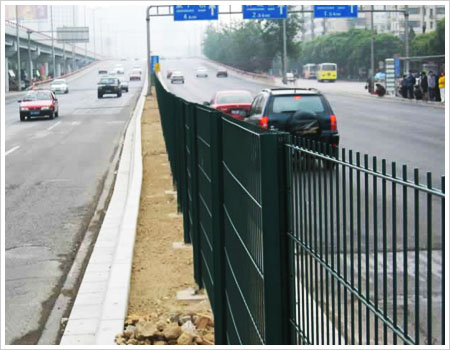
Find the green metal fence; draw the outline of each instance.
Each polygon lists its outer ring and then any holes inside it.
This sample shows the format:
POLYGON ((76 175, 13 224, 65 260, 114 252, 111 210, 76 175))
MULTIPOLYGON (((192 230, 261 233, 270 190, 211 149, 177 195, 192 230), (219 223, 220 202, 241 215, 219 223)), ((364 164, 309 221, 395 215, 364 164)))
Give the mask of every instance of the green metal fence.
POLYGON ((431 174, 427 174, 427 186, 420 185, 418 171, 414 171, 414 181, 408 181, 408 169, 403 165, 400 178, 394 162, 389 175, 383 159, 380 172, 378 161, 375 157, 370 168, 368 158, 342 150, 342 157, 328 156, 333 153, 324 146, 276 132, 264 131, 204 106, 187 102, 168 92, 156 78, 155 84, 165 140, 178 197, 179 210, 183 213, 185 241, 192 242, 195 281, 208 292, 215 319, 215 344, 440 344, 444 342, 445 277, 444 258, 444 177, 439 191, 431 185, 431 174))

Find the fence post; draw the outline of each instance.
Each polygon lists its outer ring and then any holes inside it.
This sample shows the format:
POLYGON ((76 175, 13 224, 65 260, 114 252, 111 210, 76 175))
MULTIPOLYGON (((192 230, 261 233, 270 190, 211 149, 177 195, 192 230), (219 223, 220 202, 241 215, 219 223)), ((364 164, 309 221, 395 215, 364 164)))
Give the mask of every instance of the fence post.
POLYGON ((190 230, 189 220, 188 189, 187 173, 186 148, 187 145, 186 132, 187 107, 183 100, 179 100, 180 102, 180 113, 178 118, 179 136, 179 157, 180 170, 181 206, 183 217, 184 239, 184 243, 191 243, 190 230))
POLYGON ((211 116, 211 151, 212 157, 211 162, 212 172, 212 176, 211 180, 213 185, 212 192, 213 243, 214 267, 213 275, 214 285, 213 311, 214 315, 215 335, 215 345, 226 345, 225 299, 225 292, 224 294, 225 282, 224 236, 223 217, 223 177, 222 154, 222 121, 221 114, 214 112, 211 116))
POLYGON ((288 285, 286 237, 286 207, 285 202, 286 192, 284 174, 285 170, 284 161, 283 146, 287 138, 287 134, 264 134, 260 136, 261 154, 262 219, 263 237, 264 294, 265 322, 265 345, 283 345, 289 343, 288 334, 288 307, 290 302, 288 296, 288 285))
POLYGON ((199 288, 203 288, 203 283, 201 274, 201 263, 200 242, 199 237, 200 233, 199 220, 199 214, 198 210, 199 206, 198 187, 198 167, 197 160, 198 162, 197 145, 197 134, 196 107, 192 104, 188 104, 189 112, 188 110, 190 125, 190 138, 191 162, 190 166, 191 174, 192 215, 192 238, 193 254, 194 278, 199 288))

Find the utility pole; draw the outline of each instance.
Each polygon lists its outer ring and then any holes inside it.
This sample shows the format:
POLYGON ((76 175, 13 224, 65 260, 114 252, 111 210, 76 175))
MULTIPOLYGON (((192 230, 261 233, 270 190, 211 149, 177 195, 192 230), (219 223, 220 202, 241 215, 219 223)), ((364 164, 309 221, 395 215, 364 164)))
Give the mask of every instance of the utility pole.
POLYGON ((282 21, 283 39, 283 50, 282 65, 282 69, 283 83, 285 83, 287 82, 286 78, 287 62, 287 56, 286 37, 286 23, 287 19, 283 19, 282 21))
MULTIPOLYGON (((86 19, 86 6, 84 6, 84 26, 85 28, 87 24, 86 19)), ((85 42, 85 60, 87 57, 87 44, 89 43, 85 42)))
POLYGON ((371 38, 370 42, 371 54, 371 66, 370 71, 371 69, 370 76, 371 77, 373 78, 375 69, 374 54, 374 11, 373 13, 374 7, 375 6, 371 5, 371 11, 370 15, 371 21, 371 38))
MULTIPOLYGON (((405 5, 404 19, 405 25, 405 57, 409 58, 409 18, 408 5, 405 5)), ((406 72, 409 72, 409 59, 407 59, 405 63, 405 68, 406 72)))
POLYGON ((18 81, 18 91, 21 91, 21 68, 20 49, 20 45, 19 26, 19 20, 18 5, 15 6, 16 12, 16 30, 17 50, 17 62, 18 70, 17 68, 18 73, 18 77, 17 75, 18 81))
POLYGON ((153 6, 148 6, 146 12, 147 32, 147 59, 146 66, 147 64, 148 84, 148 89, 147 94, 152 97, 152 83, 151 74, 150 53, 150 48, 151 50, 150 43, 150 11, 153 6))
POLYGON ((28 66, 29 78, 30 86, 33 79, 32 68, 31 50, 31 42, 30 37, 32 32, 31 30, 27 30, 28 40, 28 66))
POLYGON ((53 74, 53 78, 55 78, 56 72, 55 54, 54 43, 54 35, 53 16, 53 7, 51 4, 50 8, 51 16, 51 34, 52 52, 52 58, 53 74))

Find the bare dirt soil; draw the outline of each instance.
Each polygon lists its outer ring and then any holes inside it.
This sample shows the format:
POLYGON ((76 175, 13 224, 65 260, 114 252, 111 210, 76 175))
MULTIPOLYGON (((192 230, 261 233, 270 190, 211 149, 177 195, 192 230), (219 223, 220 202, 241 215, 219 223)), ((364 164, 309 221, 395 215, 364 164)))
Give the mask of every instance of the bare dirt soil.
POLYGON ((124 332, 116 337, 117 344, 150 344, 159 345, 172 344, 189 345, 200 344, 213 345, 213 322, 208 299, 201 302, 189 302, 177 300, 177 292, 190 288, 197 289, 193 276, 193 266, 192 249, 173 249, 173 242, 183 242, 182 216, 177 213, 177 201, 165 146, 155 93, 152 97, 147 97, 142 117, 142 134, 143 180, 132 270, 128 311, 128 316, 124 326, 124 332))

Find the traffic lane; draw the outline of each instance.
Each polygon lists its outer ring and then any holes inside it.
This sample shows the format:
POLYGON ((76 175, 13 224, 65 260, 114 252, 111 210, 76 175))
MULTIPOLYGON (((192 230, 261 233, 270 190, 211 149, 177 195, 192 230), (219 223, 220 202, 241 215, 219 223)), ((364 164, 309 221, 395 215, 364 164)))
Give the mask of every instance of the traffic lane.
MULTIPOLYGON (((5 285, 7 306, 5 316, 7 322, 6 343, 31 344, 36 343, 42 327, 70 267, 77 249, 96 207, 106 174, 110 168, 115 151, 119 145, 119 141, 137 100, 139 88, 136 86, 135 92, 129 92, 129 103, 122 105, 113 105, 121 99, 101 99, 102 108, 95 108, 96 104, 86 104, 85 108, 77 108, 63 118, 52 120, 53 129, 48 130, 46 121, 29 122, 39 125, 37 132, 22 139, 22 146, 5 158, 6 179, 5 240, 6 276, 5 285), (41 127, 45 123, 47 128, 41 127)), ((83 93, 75 94, 71 97, 83 98, 83 93)), ((95 89, 95 97, 93 101, 97 102, 95 89)), ((65 95, 70 99, 71 94, 65 95)))
POLYGON ((256 82, 255 83, 241 79, 231 74, 226 78, 216 78, 217 69, 213 68, 210 64, 206 63, 202 60, 196 59, 185 59, 181 60, 167 60, 168 62, 162 64, 162 75, 168 90, 189 101, 201 104, 206 101, 210 101, 215 92, 222 90, 241 90, 239 89, 249 90, 254 96, 264 88, 270 87, 270 85, 266 85, 256 82), (166 78, 166 70, 173 69, 180 70, 185 75, 185 84, 181 84, 177 83, 171 84, 169 79, 166 78), (207 67, 208 71, 208 78, 196 78, 196 69, 201 66, 207 67))
MULTIPOLYGON (((97 84, 99 77, 96 70, 69 83, 69 94, 57 94, 60 111, 60 119, 77 112, 76 110, 82 108, 90 107, 99 109, 103 107, 107 108, 113 105, 115 106, 120 105, 125 106, 130 102, 130 98, 140 90, 143 82, 131 82, 129 85, 129 93, 123 92, 122 97, 113 102, 110 98, 115 95, 105 95, 104 99, 97 99, 97 84)), ((19 117, 19 103, 14 104, 5 105, 5 136, 8 150, 9 143, 15 144, 21 140, 14 139, 14 135, 19 138, 26 138, 31 133, 39 131, 48 127, 52 124, 57 122, 58 118, 53 121, 43 118, 35 118, 29 121, 20 122, 19 117)), ((110 63, 111 70, 113 67, 110 63)))
POLYGON ((445 114, 444 110, 427 106, 417 105, 406 105, 388 101, 382 103, 378 100, 371 104, 369 100, 350 96, 344 97, 330 93, 326 95, 337 117, 338 129, 341 136, 340 146, 349 149, 390 161, 396 161, 399 166, 406 164, 409 168, 409 173, 411 177, 413 168, 418 167, 421 171, 421 181, 425 183, 425 172, 432 171, 434 184, 440 184, 440 176, 445 174, 445 114))
MULTIPOLYGON (((337 116, 338 129, 341 136, 341 146, 356 151, 403 164, 407 164, 410 168, 417 167, 422 170, 421 181, 424 181, 425 171, 432 171, 434 183, 440 181, 439 176, 445 173, 445 110, 431 106, 412 104, 407 104, 402 101, 394 101, 390 99, 376 99, 370 96, 345 94, 339 84, 325 84, 328 90, 325 94, 337 116)), ((176 94, 188 100, 200 103, 209 100, 214 92, 221 89, 245 89, 255 94, 270 85, 253 82, 231 75, 227 78, 216 79, 214 70, 209 69, 210 74, 215 78, 195 78, 195 69, 199 66, 207 66, 202 60, 194 59, 172 60, 162 65, 162 70, 165 80, 165 67, 175 68, 185 72, 187 79, 184 85, 166 83, 169 89, 176 94)))

